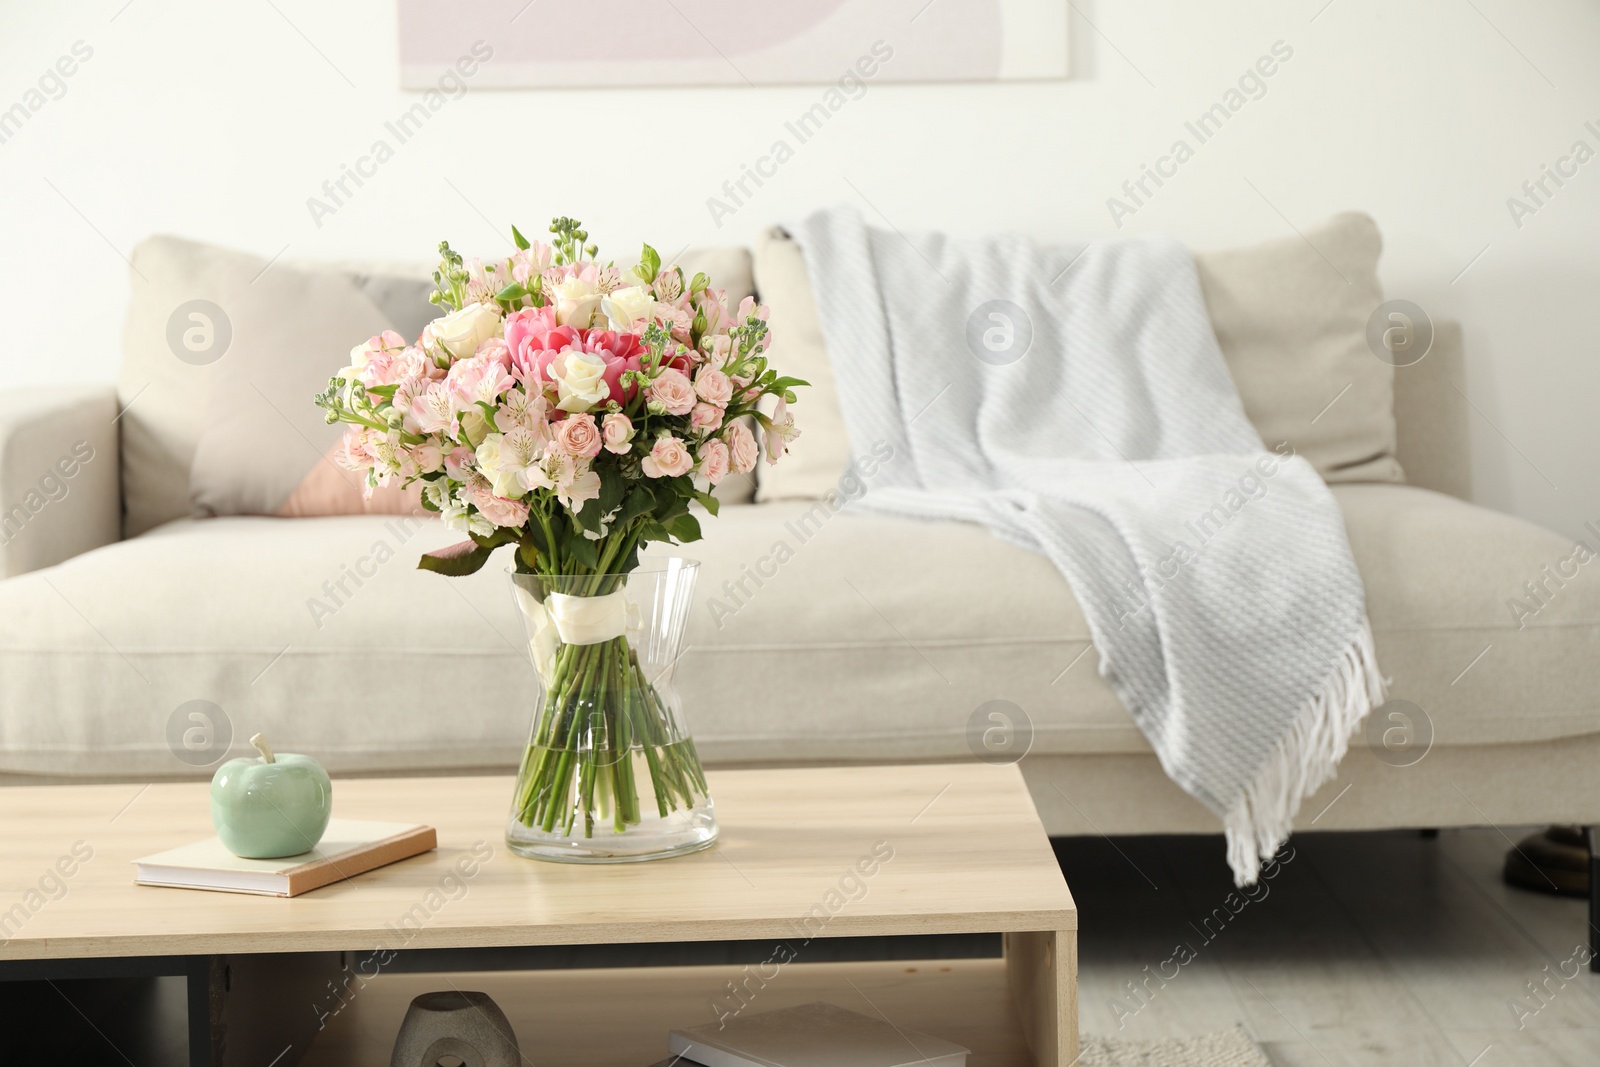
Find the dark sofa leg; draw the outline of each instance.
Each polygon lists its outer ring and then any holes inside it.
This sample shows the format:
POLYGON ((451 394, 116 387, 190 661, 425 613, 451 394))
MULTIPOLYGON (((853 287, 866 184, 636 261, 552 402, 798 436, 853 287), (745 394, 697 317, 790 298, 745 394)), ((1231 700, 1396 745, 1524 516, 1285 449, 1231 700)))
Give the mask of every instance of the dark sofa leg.
POLYGON ((1591 956, 1590 965, 1591 972, 1600 973, 1600 826, 1590 826, 1585 829, 1589 851, 1590 868, 1589 875, 1589 936, 1591 956))

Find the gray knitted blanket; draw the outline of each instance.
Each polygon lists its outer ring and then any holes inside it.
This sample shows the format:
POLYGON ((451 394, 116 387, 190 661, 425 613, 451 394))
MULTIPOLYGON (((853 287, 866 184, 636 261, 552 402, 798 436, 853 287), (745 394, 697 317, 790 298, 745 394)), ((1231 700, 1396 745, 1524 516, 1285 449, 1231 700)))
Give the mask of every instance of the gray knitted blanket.
POLYGON ((878 474, 862 505, 888 514, 979 522, 1007 541, 1044 553, 1067 579, 1088 621, 1102 672, 1152 746, 1168 776, 1222 819, 1235 880, 1246 885, 1288 836, 1301 801, 1332 777, 1353 733, 1385 693, 1364 608, 1364 593, 1336 503, 1314 469, 1286 445, 1268 452, 1245 415, 1213 334, 1189 253, 1170 239, 1142 239, 1045 248, 1016 237, 962 240, 868 229, 852 210, 816 213, 798 227, 850 439, 858 452, 887 441, 901 458, 878 474))

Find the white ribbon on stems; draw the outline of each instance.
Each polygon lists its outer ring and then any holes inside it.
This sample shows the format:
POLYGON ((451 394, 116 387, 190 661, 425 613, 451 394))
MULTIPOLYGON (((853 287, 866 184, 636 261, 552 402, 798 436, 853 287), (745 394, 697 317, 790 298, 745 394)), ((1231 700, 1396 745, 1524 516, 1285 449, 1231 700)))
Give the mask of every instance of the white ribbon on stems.
POLYGON ((529 622, 530 646, 534 664, 542 678, 549 680, 552 676, 556 651, 561 644, 589 645, 602 643, 625 635, 630 625, 638 626, 639 610, 626 596, 623 588, 601 596, 583 596, 549 593, 542 604, 527 590, 518 584, 514 589, 517 603, 529 622))

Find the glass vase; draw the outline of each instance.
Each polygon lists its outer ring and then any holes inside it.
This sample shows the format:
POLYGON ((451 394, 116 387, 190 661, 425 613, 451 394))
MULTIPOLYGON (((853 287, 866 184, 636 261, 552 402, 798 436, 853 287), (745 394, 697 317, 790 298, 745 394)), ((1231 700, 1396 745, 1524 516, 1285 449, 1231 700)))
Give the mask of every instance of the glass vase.
POLYGON ((718 836, 712 800, 673 682, 687 623, 699 563, 672 557, 622 575, 553 576, 511 572, 513 593, 525 625, 529 651, 539 681, 535 715, 518 774, 507 827, 508 848, 525 857, 568 862, 630 862, 680 855, 708 847, 718 836))

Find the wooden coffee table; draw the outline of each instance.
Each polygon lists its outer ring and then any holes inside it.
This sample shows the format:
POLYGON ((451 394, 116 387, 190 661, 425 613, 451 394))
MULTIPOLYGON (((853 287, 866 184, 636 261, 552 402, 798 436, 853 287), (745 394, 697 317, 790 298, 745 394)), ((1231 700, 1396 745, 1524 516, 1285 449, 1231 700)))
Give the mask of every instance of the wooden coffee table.
POLYGON ((820 999, 969 1045, 972 1065, 1066 1067, 1076 1059, 1076 909, 1019 772, 1013 767, 958 765, 721 771, 710 775, 722 839, 707 852, 645 864, 570 866, 516 858, 501 840, 510 778, 356 779, 335 782, 335 810, 341 817, 422 821, 438 828, 439 850, 291 900, 135 886, 131 860, 211 833, 205 783, 1 788, 0 980, 178 973, 188 978, 191 1064, 385 1064, 409 999, 431 989, 481 989, 495 998, 512 1020, 528 1063, 647 1065, 665 1056, 668 1029, 820 999), (1004 959, 806 962, 812 939, 975 934, 1004 934, 1004 959), (625 946, 684 943, 727 945, 727 965, 629 967, 625 946), (52 870, 67 888, 63 896, 27 895, 52 870), (434 958, 447 962, 436 973, 416 970, 434 958))

